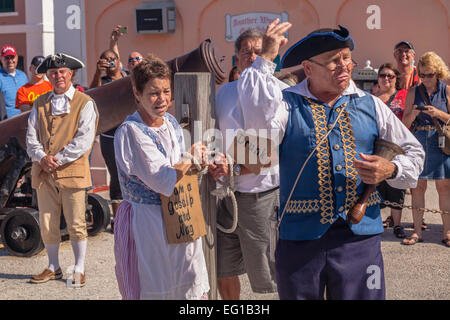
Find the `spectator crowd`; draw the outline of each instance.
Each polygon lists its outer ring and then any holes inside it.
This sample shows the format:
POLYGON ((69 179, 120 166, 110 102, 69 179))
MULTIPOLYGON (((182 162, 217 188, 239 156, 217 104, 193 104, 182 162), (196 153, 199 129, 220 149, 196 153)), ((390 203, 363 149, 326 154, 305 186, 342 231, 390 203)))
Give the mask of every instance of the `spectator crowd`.
MULTIPOLYGON (((168 245, 163 227, 160 195, 170 197, 176 183, 185 178, 194 158, 219 183, 226 183, 226 176, 234 176, 234 197, 239 213, 238 227, 230 232, 217 231, 217 268, 218 288, 222 299, 240 299, 239 275, 247 272, 253 292, 261 293, 278 292, 281 299, 322 299, 325 293, 329 299, 385 299, 383 264, 379 236, 383 229, 391 227, 403 245, 413 245, 425 241, 422 231, 428 227, 424 220, 425 193, 428 181, 434 181, 438 193, 440 210, 450 211, 450 156, 444 147, 449 141, 442 132, 450 132, 450 71, 441 57, 431 50, 417 58, 413 43, 402 39, 393 48, 392 61, 385 61, 377 70, 377 80, 370 92, 359 89, 351 78, 357 64, 350 55, 355 46, 348 29, 318 29, 293 45, 280 60, 283 68, 302 66, 301 72, 275 72, 274 60, 288 40, 283 36, 292 24, 275 20, 265 32, 255 29, 245 30, 235 42, 235 66, 230 70, 228 83, 219 88, 216 94, 216 127, 227 138, 227 130, 274 129, 281 131, 278 164, 255 173, 244 164, 228 162, 225 154, 217 153, 211 158, 205 145, 195 144, 185 151, 181 127, 168 110, 172 103, 171 72, 166 63, 154 55, 145 56, 137 51, 130 52, 126 64, 121 63, 119 41, 128 31, 120 25, 114 27, 107 47, 99 56, 89 89, 75 83, 75 72, 84 66, 82 61, 63 53, 32 57, 27 75, 17 68, 18 54, 12 45, 3 45, 0 54, 0 121, 31 110, 28 125, 27 150, 33 162, 32 179, 39 199, 40 223, 49 264, 42 273, 32 277, 31 282, 38 284, 63 277, 58 258, 59 242, 59 213, 62 207, 69 228, 75 259, 73 285, 85 286, 86 282, 84 263, 87 248, 84 192, 91 184, 89 161, 99 117, 94 100, 82 92, 130 77, 138 110, 118 126, 99 135, 101 151, 111 177, 109 189, 113 215, 111 227, 115 240, 116 276, 123 299, 206 299, 209 287, 201 240, 168 245), (361 224, 347 223, 346 214, 358 200, 366 185, 377 185, 377 191, 371 194, 361 224), (371 153, 376 139, 388 140, 402 147, 404 152, 390 161, 371 153), (379 290, 368 290, 364 279, 354 276, 366 274, 365 269, 370 264, 379 265, 382 271, 382 284, 379 290), (407 235, 402 224, 402 208, 407 192, 412 196, 414 231, 407 235), (379 205, 390 207, 390 216, 382 223, 379 205), (298 163, 305 164, 299 173, 298 163)), ((217 202, 219 225, 233 225, 233 199, 226 198, 217 202)), ((442 244, 450 248, 450 214, 442 214, 442 244)), ((228 150, 233 141, 224 141, 224 150, 228 150)))

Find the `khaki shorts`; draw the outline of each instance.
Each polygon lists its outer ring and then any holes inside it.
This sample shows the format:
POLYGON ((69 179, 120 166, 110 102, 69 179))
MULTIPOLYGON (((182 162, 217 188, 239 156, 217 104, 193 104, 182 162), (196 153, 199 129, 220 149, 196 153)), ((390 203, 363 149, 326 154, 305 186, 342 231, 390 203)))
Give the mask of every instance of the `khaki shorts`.
MULTIPOLYGON (((235 192, 236 199, 238 204, 238 224, 236 230, 230 234, 226 234, 217 229, 217 270, 218 278, 226 278, 240 275, 247 273, 252 289, 255 293, 271 293, 277 291, 275 279, 275 263, 273 255, 271 253, 276 242, 276 234, 272 229, 272 222, 275 221, 279 207, 279 188, 259 193, 245 193, 235 192)), ((228 197, 219 202, 217 215, 219 224, 226 228, 230 228, 232 224, 233 209, 231 199, 228 197)))

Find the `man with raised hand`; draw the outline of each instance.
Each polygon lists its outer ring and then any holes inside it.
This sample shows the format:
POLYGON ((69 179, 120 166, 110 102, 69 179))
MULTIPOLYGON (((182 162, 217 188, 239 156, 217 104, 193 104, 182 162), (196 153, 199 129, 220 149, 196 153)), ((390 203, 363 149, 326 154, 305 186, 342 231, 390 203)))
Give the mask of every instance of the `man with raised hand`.
POLYGON ((280 189, 279 239, 275 255, 278 291, 281 299, 323 299, 325 290, 328 299, 385 299, 384 269, 380 245, 383 230, 379 205, 381 200, 376 192, 371 194, 366 212, 360 223, 354 225, 348 221, 346 216, 364 190, 364 184, 376 184, 386 179, 389 184, 397 188, 413 188, 423 167, 424 152, 420 144, 409 131, 381 100, 357 88, 351 77, 353 64, 351 52, 355 46, 348 30, 344 27, 315 30, 288 49, 281 62, 283 69, 302 64, 307 78, 299 84, 281 91, 273 75, 275 67, 273 62, 279 51, 280 46, 288 42, 283 35, 292 25, 275 20, 267 28, 260 55, 251 66, 242 73, 237 85, 240 101, 247 107, 242 109, 246 129, 253 128, 279 129, 280 189), (404 148, 405 154, 397 156, 391 161, 372 154, 375 140, 380 138, 393 142, 404 148), (304 170, 297 183, 297 178, 302 165, 304 170))

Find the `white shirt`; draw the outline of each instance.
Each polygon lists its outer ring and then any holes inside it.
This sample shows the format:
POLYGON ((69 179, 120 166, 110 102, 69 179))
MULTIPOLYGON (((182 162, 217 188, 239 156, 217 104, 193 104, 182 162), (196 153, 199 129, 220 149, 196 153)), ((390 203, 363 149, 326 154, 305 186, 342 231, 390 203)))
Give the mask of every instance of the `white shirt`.
MULTIPOLYGON (((226 84, 219 89, 216 95, 216 108, 215 110, 219 129, 222 135, 224 151, 221 152, 226 152, 232 143, 237 129, 247 129, 244 125, 243 109, 248 107, 238 99, 237 85, 237 81, 226 84)), ((255 193, 269 190, 279 186, 279 166, 277 165, 266 169, 262 169, 260 175, 250 174, 234 177, 235 190, 242 192, 255 193)), ((275 78, 276 85, 281 90, 289 86, 275 78)), ((247 110, 247 114, 251 117, 251 111, 247 110)))
MULTIPOLYGON (((240 103, 247 106, 243 111, 243 116, 246 127, 261 128, 276 128, 280 130, 280 141, 282 140, 288 122, 289 114, 288 105, 283 99, 282 93, 277 84, 277 79, 273 75, 275 64, 261 57, 257 57, 253 65, 242 73, 238 81, 238 91, 240 103)), ((398 166, 398 174, 394 179, 386 180, 393 188, 404 189, 416 187, 418 178, 423 169, 425 154, 421 145, 418 141, 389 108, 378 98, 371 95, 374 101, 378 128, 379 138, 394 142, 405 150, 406 154, 397 156, 391 161, 398 166)), ((306 97, 319 100, 310 93, 308 86, 308 78, 297 85, 289 88, 287 90, 306 97)), ((355 94, 361 97, 369 94, 356 87, 352 80, 349 85, 341 95, 351 95, 355 94)))
MULTIPOLYGON (((55 156, 59 165, 63 165, 74 161, 78 159, 91 149, 96 133, 96 125, 97 114, 93 102, 89 101, 82 109, 78 125, 78 129, 76 135, 69 144, 55 156)), ((26 140, 27 152, 32 161, 40 162, 46 154, 42 145, 39 140, 39 127, 37 119, 37 113, 36 108, 33 108, 28 119, 28 126, 26 140)), ((48 99, 51 99, 51 107, 52 115, 56 116, 63 114, 70 113, 70 100, 72 100, 75 93, 75 88, 72 86, 63 94, 58 95, 53 92, 50 94, 48 99)))
MULTIPOLYGON (((162 213, 161 205, 131 203, 133 211, 132 215, 131 228, 135 242, 141 293, 140 299, 169 299, 173 300, 190 299, 200 299, 203 294, 209 291, 209 285, 208 274, 204 257, 201 237, 191 242, 179 244, 168 244, 162 213)), ((152 139, 146 134, 134 123, 126 121, 116 132, 114 142, 116 162, 118 169, 127 176, 136 176, 152 190, 170 197, 173 192, 176 181, 176 172, 173 166, 181 160, 181 150, 173 124, 165 118, 161 127, 148 127, 158 138, 165 150, 166 156, 161 153, 152 139)), ((136 122, 144 123, 138 112, 132 116, 136 122)), ((184 141, 180 144, 184 146, 184 141)))
MULTIPOLYGON (((167 153, 167 158, 159 151, 152 139, 141 130, 138 126, 131 122, 127 122, 121 129, 116 131, 114 143, 117 167, 128 176, 135 176, 140 179, 155 192, 168 196, 172 195, 176 182, 176 171, 173 167, 176 163, 180 161, 182 151, 177 141, 175 131, 169 121, 164 118, 164 123, 159 127, 147 127, 159 137, 160 141, 167 153)), ((134 116, 137 120, 137 122, 144 123, 138 112, 135 112, 134 116)))

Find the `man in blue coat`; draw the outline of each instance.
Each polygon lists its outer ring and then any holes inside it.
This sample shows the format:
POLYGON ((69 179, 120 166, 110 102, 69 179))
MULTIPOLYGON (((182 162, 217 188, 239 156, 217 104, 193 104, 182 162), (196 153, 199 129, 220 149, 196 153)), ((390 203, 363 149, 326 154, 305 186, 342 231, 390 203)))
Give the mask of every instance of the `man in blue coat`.
POLYGON ((260 55, 251 66, 244 71, 238 81, 238 93, 242 104, 246 106, 243 110, 245 129, 280 129, 279 154, 280 182, 279 239, 275 255, 278 291, 281 299, 323 299, 325 291, 328 299, 385 299, 384 269, 380 243, 383 230, 379 204, 381 200, 376 191, 370 195, 366 212, 360 223, 352 224, 346 216, 363 192, 365 184, 376 184, 384 180, 394 187, 404 189, 415 186, 423 166, 424 152, 420 144, 381 100, 357 88, 351 77, 354 64, 351 53, 355 45, 348 30, 341 26, 337 29, 323 29, 315 30, 288 49, 282 60, 283 69, 302 64, 307 78, 296 86, 280 91, 273 74, 275 67, 273 61, 279 50, 287 41, 284 35, 292 24, 275 21, 268 26, 260 55), (390 161, 372 153, 376 139, 384 139, 395 143, 404 149, 405 154, 397 156, 390 161), (300 167, 304 170, 299 178, 300 167))

